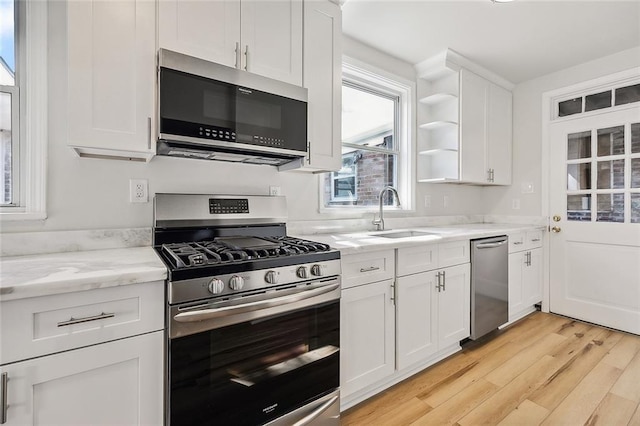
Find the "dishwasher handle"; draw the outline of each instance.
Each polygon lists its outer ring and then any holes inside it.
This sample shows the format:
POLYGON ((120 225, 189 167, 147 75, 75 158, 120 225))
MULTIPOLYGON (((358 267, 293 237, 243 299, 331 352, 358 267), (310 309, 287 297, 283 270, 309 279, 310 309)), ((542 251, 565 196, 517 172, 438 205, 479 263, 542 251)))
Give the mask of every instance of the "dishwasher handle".
POLYGON ((478 249, 485 249, 498 247, 503 245, 507 243, 509 239, 505 239, 503 240, 494 242, 477 244, 474 246, 478 249))

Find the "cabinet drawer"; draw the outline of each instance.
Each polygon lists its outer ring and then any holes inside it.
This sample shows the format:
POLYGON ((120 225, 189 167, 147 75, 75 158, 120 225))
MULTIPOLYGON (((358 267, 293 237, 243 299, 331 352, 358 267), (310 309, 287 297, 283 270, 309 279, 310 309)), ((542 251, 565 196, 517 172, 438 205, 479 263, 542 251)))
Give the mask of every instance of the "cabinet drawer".
POLYGON ((438 244, 438 267, 442 268, 470 262, 470 244, 469 240, 464 240, 460 241, 456 241, 438 244))
POLYGON ((526 231, 526 243, 527 249, 531 249, 538 248, 542 246, 543 231, 541 230, 526 231))
POLYGON ((433 245, 428 245, 413 247, 401 248, 397 249, 397 258, 396 260, 397 276, 404 276, 436 269, 438 268, 438 244, 431 244, 433 245))
POLYGON ((346 288, 393 278, 394 276, 394 250, 386 250, 367 253, 348 255, 342 256, 342 287, 346 288))
POLYGON ((15 300, 2 303, 0 311, 1 323, 0 327, 3 343, 0 349, 0 364, 12 362, 117 339, 163 329, 164 325, 164 282, 158 281, 142 284, 137 284, 42 297, 15 300))
POLYGON ((538 229, 509 234, 509 253, 511 253, 538 248, 542 246, 543 231, 538 229))
POLYGON ((521 251, 526 248, 525 244, 526 238, 525 232, 519 232, 515 233, 511 233, 508 235, 509 241, 509 253, 521 251))

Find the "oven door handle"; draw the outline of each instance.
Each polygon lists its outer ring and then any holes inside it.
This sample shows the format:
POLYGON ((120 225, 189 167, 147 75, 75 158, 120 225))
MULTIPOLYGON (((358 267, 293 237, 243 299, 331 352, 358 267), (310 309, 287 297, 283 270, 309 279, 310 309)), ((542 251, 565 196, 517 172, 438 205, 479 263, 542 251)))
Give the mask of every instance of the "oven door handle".
POLYGON ((305 291, 291 295, 264 300, 251 302, 240 305, 208 309, 201 309, 193 311, 180 313, 174 316, 174 320, 178 322, 185 323, 195 322, 259 310, 307 299, 327 293, 331 292, 339 288, 340 283, 305 291))
POLYGON ((305 426, 310 424, 310 423, 321 415, 332 405, 338 400, 338 396, 336 395, 324 403, 316 409, 311 413, 306 416, 292 425, 295 426, 305 426))

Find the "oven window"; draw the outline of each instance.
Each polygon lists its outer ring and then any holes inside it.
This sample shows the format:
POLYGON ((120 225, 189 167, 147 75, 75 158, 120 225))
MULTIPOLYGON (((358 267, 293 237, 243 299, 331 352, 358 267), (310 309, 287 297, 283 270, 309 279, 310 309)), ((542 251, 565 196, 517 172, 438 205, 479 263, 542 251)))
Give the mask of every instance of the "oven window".
POLYGON ((169 404, 171 425, 209 425, 214 424, 253 425, 262 424, 304 405, 317 397, 335 390, 339 385, 339 301, 334 301, 296 311, 221 328, 170 340, 169 345, 169 375, 170 387, 169 404))

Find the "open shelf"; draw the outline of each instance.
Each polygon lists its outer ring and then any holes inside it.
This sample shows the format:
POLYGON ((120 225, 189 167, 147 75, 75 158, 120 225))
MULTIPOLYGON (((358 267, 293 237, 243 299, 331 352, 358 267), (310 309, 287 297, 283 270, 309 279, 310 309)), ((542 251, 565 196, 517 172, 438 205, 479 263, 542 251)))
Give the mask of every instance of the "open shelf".
POLYGON ((457 149, 443 148, 432 148, 434 149, 429 149, 423 150, 418 152, 418 155, 436 155, 445 152, 456 152, 457 154, 458 150, 457 149))
POLYGON ((439 120, 437 121, 428 122, 420 125, 419 124, 419 128, 423 129, 428 130, 438 129, 446 127, 457 126, 458 123, 453 121, 439 120))
POLYGON ((425 105, 434 106, 432 105, 437 105, 441 103, 453 100, 457 100, 458 96, 450 93, 436 93, 419 99, 419 102, 425 105))

